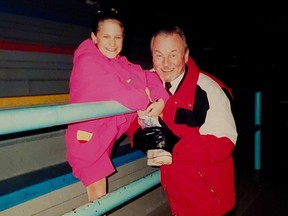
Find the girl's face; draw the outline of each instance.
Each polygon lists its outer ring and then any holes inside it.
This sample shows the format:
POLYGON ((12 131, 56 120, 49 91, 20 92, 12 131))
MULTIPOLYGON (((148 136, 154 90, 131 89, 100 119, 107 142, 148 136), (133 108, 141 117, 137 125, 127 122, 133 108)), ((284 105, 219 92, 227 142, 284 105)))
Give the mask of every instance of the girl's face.
POLYGON ((124 30, 120 22, 116 20, 110 19, 108 19, 103 21, 98 24, 98 31, 95 33, 91 32, 91 37, 94 43, 95 43, 102 54, 109 58, 116 58, 117 55, 121 52, 123 45, 124 34, 124 30))

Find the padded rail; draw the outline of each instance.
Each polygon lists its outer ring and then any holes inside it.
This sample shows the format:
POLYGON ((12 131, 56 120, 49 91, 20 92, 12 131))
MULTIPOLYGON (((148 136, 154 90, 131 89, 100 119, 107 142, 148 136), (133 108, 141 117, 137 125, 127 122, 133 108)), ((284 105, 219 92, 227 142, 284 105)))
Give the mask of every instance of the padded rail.
POLYGON ((45 106, 13 109, 1 110, 0 113, 0 122, 5 122, 5 124, 0 124, 0 135, 8 134, 13 133, 31 130, 67 124, 81 121, 110 116, 126 113, 136 112, 125 107, 119 103, 115 101, 104 101, 102 102, 95 102, 74 104, 58 105, 45 106))
POLYGON ((160 183, 160 171, 158 170, 149 175, 137 180, 106 195, 102 197, 91 203, 89 203, 63 215, 64 216, 100 216, 112 209, 119 206, 129 200, 144 192, 160 183))

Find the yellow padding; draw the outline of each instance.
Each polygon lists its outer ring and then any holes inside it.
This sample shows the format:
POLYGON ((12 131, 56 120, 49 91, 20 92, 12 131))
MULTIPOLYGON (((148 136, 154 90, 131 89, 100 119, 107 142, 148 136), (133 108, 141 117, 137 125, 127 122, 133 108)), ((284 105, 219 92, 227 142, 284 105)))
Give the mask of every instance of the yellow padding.
POLYGON ((0 98, 0 107, 3 108, 19 107, 24 106, 44 105, 51 104, 68 103, 69 99, 69 94, 55 94, 54 95, 50 95, 30 96, 12 97, 8 97, 0 98))

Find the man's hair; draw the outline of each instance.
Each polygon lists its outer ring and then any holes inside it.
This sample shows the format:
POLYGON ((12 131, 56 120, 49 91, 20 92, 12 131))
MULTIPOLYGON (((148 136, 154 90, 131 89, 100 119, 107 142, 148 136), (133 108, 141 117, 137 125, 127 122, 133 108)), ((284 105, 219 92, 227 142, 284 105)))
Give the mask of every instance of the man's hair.
POLYGON ((160 35, 170 35, 175 34, 179 35, 182 40, 183 40, 185 47, 185 49, 188 49, 188 46, 186 36, 184 32, 180 27, 173 25, 165 25, 167 26, 163 26, 154 33, 151 39, 150 46, 150 50, 152 47, 152 45, 155 38, 160 35))

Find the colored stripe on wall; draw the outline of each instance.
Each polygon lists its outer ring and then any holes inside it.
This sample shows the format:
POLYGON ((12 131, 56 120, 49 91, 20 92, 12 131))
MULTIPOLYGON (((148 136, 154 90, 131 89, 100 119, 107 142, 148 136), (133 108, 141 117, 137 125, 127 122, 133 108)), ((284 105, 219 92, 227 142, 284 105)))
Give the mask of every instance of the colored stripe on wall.
POLYGON ((3 41, 4 40, 0 41, 0 49, 5 50, 14 50, 23 51, 40 52, 49 53, 62 54, 66 54, 73 55, 74 53, 75 48, 69 47, 54 47, 37 44, 19 43, 15 42, 3 41))
POLYGON ((7 108, 32 106, 38 105, 57 104, 64 104, 68 103, 69 98, 69 94, 56 94, 54 95, 47 95, 33 96, 13 97, 8 97, 0 98, 0 108, 7 108))

